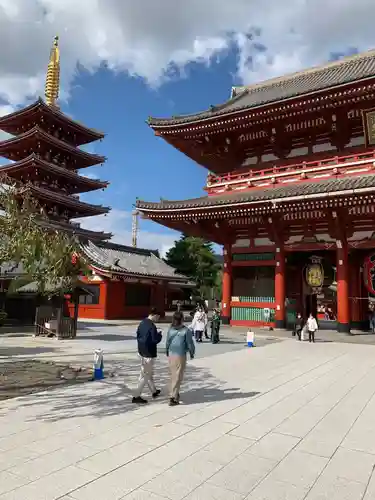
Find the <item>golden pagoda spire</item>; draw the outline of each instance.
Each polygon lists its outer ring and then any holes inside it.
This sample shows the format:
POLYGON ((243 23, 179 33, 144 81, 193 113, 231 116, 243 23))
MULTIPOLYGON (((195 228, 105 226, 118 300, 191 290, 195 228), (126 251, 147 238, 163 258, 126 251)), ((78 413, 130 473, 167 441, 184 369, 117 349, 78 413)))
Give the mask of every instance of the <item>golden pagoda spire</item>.
POLYGON ((50 58, 47 71, 45 87, 45 99, 47 104, 51 106, 57 106, 56 102, 58 98, 59 94, 60 78, 60 53, 58 45, 58 36, 55 36, 53 46, 50 53, 50 58))

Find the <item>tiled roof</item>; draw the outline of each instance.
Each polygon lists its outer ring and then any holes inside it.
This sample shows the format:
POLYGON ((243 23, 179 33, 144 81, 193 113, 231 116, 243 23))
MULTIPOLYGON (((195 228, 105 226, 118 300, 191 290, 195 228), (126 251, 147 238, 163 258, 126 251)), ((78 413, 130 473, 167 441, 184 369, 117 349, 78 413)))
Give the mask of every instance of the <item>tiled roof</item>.
POLYGON ((354 190, 369 188, 375 188, 375 175, 364 175, 362 176, 351 176, 319 181, 307 181, 285 186, 277 185, 273 187, 262 189, 256 189, 245 191, 240 191, 219 195, 206 196, 199 198, 177 201, 164 200, 157 203, 137 200, 136 205, 139 210, 162 211, 190 208, 205 208, 230 205, 234 204, 264 202, 285 198, 302 196, 315 195, 320 193, 325 194, 338 192, 342 193, 346 191, 350 192, 354 190))
POLYGON ((149 118, 149 124, 153 127, 171 126, 190 123, 260 106, 311 93, 370 78, 375 76, 375 50, 373 50, 324 65, 299 72, 265 81, 254 85, 233 88, 232 99, 219 106, 213 106, 207 111, 189 115, 177 116, 170 118, 149 118))
POLYGON ((71 154, 72 158, 80 160, 78 169, 103 163, 107 160, 105 156, 89 153, 66 142, 56 138, 43 130, 37 125, 31 129, 23 133, 0 142, 0 155, 6 157, 10 150, 14 149, 15 146, 20 146, 20 144, 25 144, 28 139, 34 141, 41 141, 67 152, 71 154))
POLYGON ((106 181, 102 181, 98 179, 92 179, 78 174, 73 171, 42 159, 34 154, 32 154, 24 159, 5 165, 0 166, 0 174, 6 175, 11 178, 14 171, 15 172, 22 171, 30 166, 34 167, 38 167, 52 173, 52 174, 69 180, 73 183, 80 185, 76 189, 82 188, 79 192, 83 192, 83 187, 88 191, 107 187, 109 183, 106 181))
POLYGON ((106 207, 101 205, 96 205, 82 201, 78 198, 64 194, 60 192, 54 191, 30 184, 29 184, 23 189, 30 191, 35 198, 43 200, 49 200, 56 203, 62 205, 60 206, 68 207, 82 213, 82 216, 99 215, 107 213, 110 211, 110 207, 106 207))
POLYGON ((167 278, 171 279, 175 282, 180 280, 185 282, 189 281, 186 277, 175 272, 175 269, 168 265, 161 259, 157 256, 157 252, 149 250, 130 247, 109 242, 107 243, 89 241, 81 244, 81 248, 91 264, 99 270, 110 272, 114 274, 125 274, 138 277, 144 277, 167 278))
MULTIPOLYGON (((87 257, 90 264, 99 270, 113 274, 128 275, 132 277, 142 278, 167 279, 173 286, 184 285, 190 287, 196 286, 187 277, 175 272, 175 269, 168 265, 161 259, 157 255, 157 251, 135 248, 117 244, 110 242, 95 242, 88 240, 82 240, 80 244, 83 254, 87 257)), ((5 263, 0 268, 0 278, 11 278, 24 275, 22 263, 15 267, 13 265, 5 263)), ((30 292, 36 291, 33 288, 34 284, 28 284, 19 291, 30 292)))
POLYGON ((112 237, 112 233, 106 233, 102 231, 94 231, 86 229, 77 223, 60 221, 55 221, 51 219, 41 219, 40 224, 45 227, 59 230, 70 233, 83 240, 108 240, 112 237))
MULTIPOLYGON (((39 286, 37 282, 29 282, 22 286, 21 286, 14 291, 17 293, 25 293, 34 294, 39 292, 39 286)), ((45 285, 45 291, 50 293, 54 293, 60 290, 66 292, 72 291, 73 287, 62 288, 63 284, 62 282, 55 285, 52 285, 49 281, 45 285)), ((91 291, 87 288, 84 287, 86 286, 82 283, 74 287, 75 292, 77 292, 81 295, 92 295, 91 291)))
POLYGON ((92 128, 88 128, 79 122, 71 118, 57 108, 46 104, 43 99, 39 97, 35 102, 25 108, 19 109, 9 114, 0 117, 0 130, 12 133, 15 126, 19 123, 20 119, 27 120, 28 115, 32 118, 34 114, 38 112, 42 115, 47 114, 56 118, 65 128, 70 127, 76 130, 79 136, 78 144, 84 144, 104 138, 104 133, 101 132, 92 128))

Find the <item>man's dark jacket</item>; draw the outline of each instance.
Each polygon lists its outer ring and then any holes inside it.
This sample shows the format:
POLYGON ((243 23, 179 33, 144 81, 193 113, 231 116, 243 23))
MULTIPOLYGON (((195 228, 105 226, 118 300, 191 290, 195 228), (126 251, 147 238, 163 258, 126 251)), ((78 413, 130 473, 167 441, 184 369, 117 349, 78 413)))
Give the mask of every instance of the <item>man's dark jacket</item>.
POLYGON ((155 325, 149 318, 145 318, 139 325, 137 331, 138 352, 142 357, 149 358, 157 358, 157 344, 159 344, 162 339, 162 334, 158 332, 155 325))

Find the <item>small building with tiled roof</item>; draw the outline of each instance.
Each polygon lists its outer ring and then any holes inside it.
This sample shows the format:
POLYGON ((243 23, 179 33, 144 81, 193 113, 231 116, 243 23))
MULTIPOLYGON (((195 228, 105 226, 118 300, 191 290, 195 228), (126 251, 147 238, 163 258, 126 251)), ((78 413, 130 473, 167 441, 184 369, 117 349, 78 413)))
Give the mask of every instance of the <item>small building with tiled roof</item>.
POLYGON ((79 313, 79 318, 110 319, 128 319, 141 318, 148 314, 151 307, 156 307, 163 317, 173 299, 180 298, 190 294, 195 285, 185 276, 179 274, 160 258, 158 251, 131 247, 110 242, 83 240, 81 244, 82 255, 90 267, 91 275, 81 279, 85 285, 92 293, 80 296, 79 313))
MULTIPOLYGON (((81 257, 87 264, 90 271, 87 276, 82 276, 80 286, 83 292, 79 294, 78 318, 83 319, 113 320, 140 319, 146 316, 152 307, 156 307, 162 318, 176 300, 189 300, 192 291, 196 284, 177 272, 160 258, 158 251, 117 244, 111 241, 93 241, 81 235, 80 239, 81 257)), ((36 283, 23 282, 24 271, 21 265, 3 264, 0 268, 0 281, 3 291, 10 289, 12 280, 17 279, 18 289, 12 287, 12 293, 8 293, 5 308, 10 320, 17 320, 23 322, 33 322, 35 314, 37 287, 36 283)), ((72 317, 74 312, 74 304, 68 296, 67 301, 68 308, 72 317)))
POLYGON ((157 202, 137 200, 136 207, 142 216, 186 234, 200 236, 224 246, 224 260, 222 310, 223 321, 235 325, 264 325, 282 327, 293 324, 298 311, 306 318, 311 312, 319 318, 321 325, 347 333, 351 327, 368 327, 368 308, 375 293, 375 130, 375 51, 369 51, 321 66, 247 86, 234 87, 227 102, 209 107, 206 111, 168 118, 149 118, 148 122, 155 134, 208 170, 205 196, 194 199, 173 201, 163 200, 157 202))

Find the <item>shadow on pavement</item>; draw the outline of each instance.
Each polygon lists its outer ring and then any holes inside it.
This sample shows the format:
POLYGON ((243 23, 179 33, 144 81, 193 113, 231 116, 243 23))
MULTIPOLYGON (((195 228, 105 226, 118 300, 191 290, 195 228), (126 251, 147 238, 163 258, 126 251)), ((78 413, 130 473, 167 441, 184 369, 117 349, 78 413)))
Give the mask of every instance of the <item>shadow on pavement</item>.
POLYGON ((53 353, 57 351, 57 349, 50 347, 34 346, 36 347, 26 347, 10 346, 8 347, 4 347, 0 348, 0 357, 24 356, 32 355, 36 355, 46 353, 53 353))
MULTIPOLYGON (((100 382, 92 382, 60 391, 52 391, 25 397, 19 400, 19 407, 28 408, 31 414, 28 420, 54 422, 72 418, 84 418, 88 416, 99 419, 104 417, 119 415, 138 410, 139 406, 131 403, 132 393, 135 388, 139 371, 139 360, 126 360, 126 367, 123 363, 113 364, 118 375, 114 378, 107 378, 100 382)), ((192 405, 204 402, 214 402, 227 400, 240 399, 245 403, 259 392, 249 392, 245 393, 236 388, 229 388, 221 381, 212 375, 208 369, 190 365, 187 369, 185 378, 181 391, 181 400, 183 405, 192 405)), ((162 389, 162 396, 157 401, 163 401, 167 404, 168 396, 169 373, 167 364, 159 361, 155 374, 156 385, 162 389)), ((153 401, 145 389, 144 396, 150 401, 146 411, 152 410, 153 401)))
POLYGON ((122 341, 135 340, 135 335, 131 335, 113 334, 109 333, 107 334, 87 335, 85 334, 80 337, 77 337, 76 341, 83 340, 105 341, 108 342, 118 342, 122 341))
POLYGON ((120 322, 116 323, 94 322, 87 322, 78 320, 77 327, 78 330, 89 330, 93 328, 103 328, 114 327, 118 327, 125 326, 120 322))

